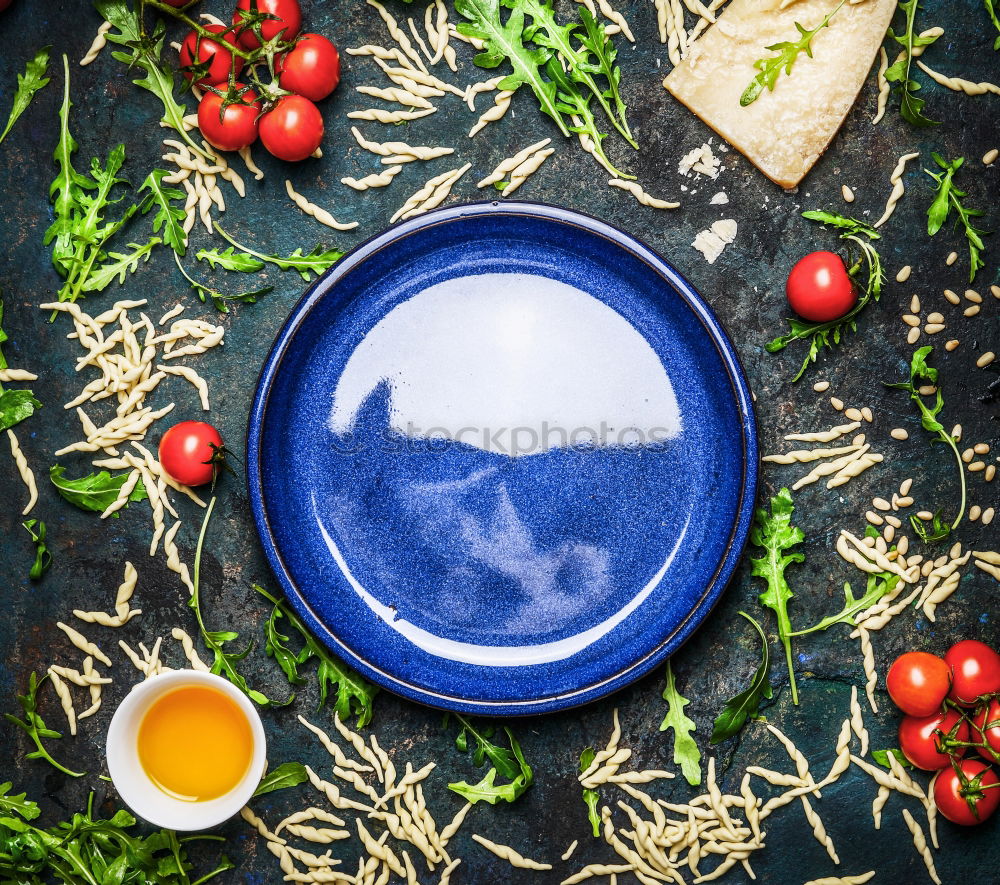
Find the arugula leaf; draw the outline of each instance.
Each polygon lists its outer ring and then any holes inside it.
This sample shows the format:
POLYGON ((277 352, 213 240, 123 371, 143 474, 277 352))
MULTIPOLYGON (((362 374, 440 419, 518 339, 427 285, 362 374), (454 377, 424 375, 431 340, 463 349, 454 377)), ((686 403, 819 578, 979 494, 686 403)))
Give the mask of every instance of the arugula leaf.
POLYGON ((294 699, 293 694, 285 702, 274 702, 263 693, 250 687, 245 678, 238 671, 237 664, 247 657, 253 646, 252 639, 241 652, 226 651, 226 645, 240 638, 236 631, 211 631, 207 629, 201 607, 201 591, 200 572, 202 555, 208 528, 217 498, 213 495, 206 508, 196 546, 192 574, 193 590, 187 604, 194 611, 199 631, 206 646, 213 655, 213 661, 210 667, 212 673, 223 676, 258 705, 265 707, 286 705, 294 699))
POLYGON ((135 7, 130 9, 127 0, 95 0, 95 9, 114 27, 107 35, 107 39, 114 44, 125 47, 126 51, 112 51, 113 58, 125 64, 129 70, 140 69, 145 75, 131 82, 149 91, 161 101, 163 112, 162 120, 180 136, 194 151, 196 155, 205 156, 202 147, 196 144, 188 133, 182 121, 188 110, 174 98, 175 72, 161 62, 161 57, 165 36, 165 26, 161 19, 157 21, 151 34, 147 34, 142 21, 142 0, 136 0, 135 7))
POLYGON ((917 407, 923 428, 934 436, 930 443, 940 441, 949 446, 953 452, 959 472, 961 493, 960 506, 956 518, 950 526, 940 519, 940 509, 935 513, 930 529, 915 515, 911 515, 910 522, 915 533, 926 543, 936 542, 945 538, 959 525, 964 514, 966 503, 966 485, 965 468, 955 440, 937 417, 943 408, 944 402, 943 392, 938 384, 938 370, 927 364, 927 358, 934 348, 929 345, 916 350, 911 359, 909 381, 904 383, 883 383, 886 388, 906 390, 917 407), (934 405, 928 407, 919 392, 922 381, 937 387, 934 405))
POLYGON ((24 74, 17 74, 17 85, 11 109, 5 126, 0 135, 0 143, 2 143, 18 119, 30 104, 35 94, 51 81, 46 75, 48 66, 50 47, 46 46, 39 50, 33 59, 27 63, 24 74))
POLYGON ((842 610, 834 615, 827 616, 810 628, 791 632, 790 636, 799 636, 818 631, 823 631, 838 623, 844 623, 851 627, 856 626, 856 615, 870 607, 895 588, 900 579, 898 575, 884 572, 877 574, 868 574, 865 594, 859 599, 855 598, 849 581, 844 583, 845 604, 842 610))
POLYGON ((518 773, 510 783, 497 785, 495 782, 498 772, 497 768, 492 767, 478 784, 471 785, 464 781, 448 784, 449 789, 462 796, 473 805, 483 800, 493 806, 501 800, 512 804, 533 784, 533 773, 531 768, 526 762, 519 746, 509 728, 505 728, 510 744, 511 751, 518 767, 518 773))
POLYGON ((53 558, 46 545, 46 525, 43 521, 32 519, 22 523, 23 528, 28 532, 35 546, 35 559, 28 576, 34 580, 39 580, 51 565, 53 558))
POLYGON ((788 603, 794 596, 785 576, 785 572, 789 565, 804 561, 805 557, 801 552, 786 552, 804 541, 804 533, 797 527, 792 525, 791 518, 794 508, 791 495, 786 487, 770 500, 770 513, 764 508, 757 509, 750 535, 750 543, 764 549, 765 555, 751 559, 751 574, 765 579, 769 587, 759 597, 761 604, 775 612, 779 639, 785 650, 793 703, 798 705, 798 695, 792 659, 791 644, 792 629, 788 613, 788 603))
POLYGON ((474 745, 472 756, 474 764, 478 767, 482 766, 488 758, 501 776, 509 780, 514 779, 520 772, 519 764, 512 750, 504 748, 491 742, 494 731, 490 726, 479 731, 463 714, 454 714, 462 726, 455 740, 456 748, 461 752, 467 752, 469 748, 468 738, 472 738, 474 745))
POLYGON ((590 107, 591 98, 576 88, 564 71, 558 59, 554 58, 546 64, 546 70, 557 88, 558 109, 570 117, 569 131, 574 134, 581 135, 589 139, 593 147, 594 153, 599 162, 613 175, 626 179, 632 179, 636 177, 617 170, 607 156, 602 145, 606 135, 599 130, 595 117, 590 107))
MULTIPOLYGON (((339 260, 344 253, 333 249, 327 250, 321 245, 316 245, 309 254, 304 254, 301 248, 296 249, 286 257, 264 254, 240 244, 224 231, 218 223, 214 223, 215 230, 234 247, 263 262, 274 264, 282 270, 296 270, 307 283, 314 274, 318 276, 339 260)), ((196 258, 207 260, 214 266, 212 259, 227 269, 246 271, 250 266, 255 270, 260 269, 245 258, 227 249, 228 254, 215 252, 210 259, 208 250, 200 250, 196 258), (233 265, 226 268, 226 263, 233 265), (239 264, 246 265, 240 268, 239 264)))
POLYGON ((685 715, 684 708, 691 702, 680 694, 675 685, 674 675, 669 660, 666 669, 666 683, 662 696, 668 703, 668 710, 659 730, 664 731, 672 728, 674 732, 674 740, 673 761, 680 766, 684 776, 690 785, 695 786, 701 784, 701 772, 700 765, 701 753, 693 737, 696 726, 695 722, 685 715))
POLYGON ((253 589, 272 603, 274 607, 265 624, 265 652, 277 662, 291 685, 303 685, 307 681, 299 669, 313 659, 317 661, 316 677, 319 690, 319 709, 324 706, 332 688, 335 692, 333 707, 340 719, 346 722, 353 716, 357 716, 357 727, 362 728, 373 719, 374 701, 379 689, 334 656, 312 636, 284 599, 274 596, 262 587, 254 583, 253 589), (303 644, 296 650, 289 645, 290 637, 279 631, 278 624, 282 619, 298 634, 297 639, 303 644))
POLYGON ((113 260, 108 263, 95 268, 81 288, 81 292, 101 291, 117 280, 118 284, 124 284, 127 275, 136 271, 140 261, 148 262, 152 249, 161 243, 160 237, 151 237, 145 244, 129 243, 128 247, 133 251, 122 253, 113 251, 108 253, 113 260))
POLYGON ((255 797, 301 784, 308 780, 308 776, 304 766, 298 762, 291 761, 282 764, 267 773, 261 780, 253 795, 255 797))
POLYGON ((202 248, 196 255, 196 260, 208 262, 213 269, 220 267, 226 270, 247 273, 255 272, 264 268, 265 263, 246 254, 238 252, 231 246, 223 250, 202 248))
MULTIPOLYGON (((880 234, 873 228, 865 223, 838 213, 814 210, 801 213, 804 217, 844 231, 840 236, 860 248, 868 273, 868 279, 856 305, 846 314, 838 319, 823 323, 813 323, 794 318, 787 319, 790 331, 773 339, 765 345, 765 350, 770 353, 779 352, 795 340, 809 340, 809 348, 800 369, 792 379, 793 383, 798 381, 817 358, 823 348, 831 348, 840 344, 844 333, 857 331, 856 318, 872 300, 878 301, 881 293, 885 278, 879 253, 868 240, 880 239, 880 234)), ((849 276, 855 276, 861 269, 861 258, 848 271, 849 276)))
POLYGON ((76 215, 83 212, 81 201, 84 191, 95 186, 89 179, 76 171, 72 158, 78 147, 69 130, 69 114, 72 104, 70 97, 70 81, 67 55, 63 55, 64 79, 63 100, 59 112, 60 130, 59 139, 53 157, 59 171, 50 186, 49 197, 53 206, 54 220, 44 235, 43 244, 47 246, 54 242, 52 250, 52 260, 57 271, 63 276, 68 275, 75 250, 72 244, 72 233, 76 215))
POLYGON ((977 272, 985 265, 981 255, 985 248, 982 238, 988 232, 975 226, 972 219, 984 216, 984 211, 966 208, 962 201, 968 194, 954 186, 953 176, 964 163, 964 156, 948 162, 935 152, 931 155, 943 172, 937 173, 926 169, 924 170, 938 185, 934 199, 928 210, 928 235, 933 236, 941 229, 953 207, 958 217, 958 222, 962 224, 969 246, 970 256, 970 273, 969 282, 973 283, 977 272))
POLYGON ((569 80, 585 87, 597 100, 613 125, 633 147, 638 147, 629 129, 625 115, 625 106, 619 92, 621 72, 615 64, 616 51, 610 39, 585 7, 581 7, 580 15, 586 31, 583 36, 576 32, 579 26, 576 22, 561 26, 556 20, 551 0, 522 0, 521 4, 533 23, 524 34, 537 45, 553 52, 565 62, 569 80), (595 78, 595 73, 604 76, 609 85, 608 89, 601 88, 595 78), (613 96, 620 117, 613 111, 609 100, 613 96), (573 45, 574 36, 581 42, 578 48, 573 45))
POLYGON ((525 10, 519 6, 513 7, 506 22, 502 21, 500 0, 455 0, 455 10, 468 21, 457 24, 458 33, 484 41, 485 49, 474 58, 475 65, 487 69, 495 69, 506 59, 514 70, 497 87, 502 90, 515 90, 522 84, 527 85, 535 95, 542 111, 555 122, 564 136, 570 135, 557 104, 555 84, 543 77, 542 69, 551 56, 551 51, 543 48, 528 49, 524 42, 525 10))
POLYGON ((187 238, 182 226, 186 216, 184 209, 173 204, 173 200, 185 200, 185 194, 181 189, 164 186, 163 179, 168 173, 161 169, 153 169, 139 188, 140 193, 147 189, 149 193, 139 208, 144 215, 156 205, 157 211, 152 224, 154 233, 159 233, 163 228, 162 241, 181 257, 185 254, 187 238))
POLYGON ((0 395, 0 431, 11 428, 32 415, 37 408, 41 408, 42 404, 34 396, 31 390, 4 390, 0 395))
MULTIPOLYGON (((128 471, 117 474, 112 474, 105 470, 75 479, 69 479, 64 476, 65 468, 55 463, 50 469, 49 474, 51 482, 62 497, 81 509, 101 513, 114 502, 129 475, 128 471)), ((127 500, 134 502, 145 500, 148 496, 141 478, 127 500)), ((113 513, 112 517, 117 517, 119 513, 113 513)))
POLYGON ((815 29, 809 30, 805 28, 798 22, 793 22, 800 35, 797 41, 783 41, 764 47, 769 51, 776 53, 773 57, 757 59, 753 65, 759 72, 751 81, 741 95, 740 106, 745 107, 753 103, 761 94, 766 86, 769 91, 773 91, 783 68, 786 75, 790 75, 794 63, 803 51, 812 59, 812 40, 818 32, 829 26, 831 20, 847 0, 841 0, 838 4, 815 29))
POLYGON ((890 770, 889 755, 891 754, 903 767, 912 769, 913 765, 906 758, 900 750, 895 748, 890 749, 876 750, 871 751, 871 758, 878 764, 890 770))
POLYGON ((12 782, 8 781, 0 785, 0 810, 9 813, 18 814, 23 820, 28 821, 35 819, 39 816, 40 810, 36 802, 26 799, 26 793, 14 795, 8 795, 12 787, 12 782))
POLYGON ((0 810, 8 809, 12 815, 0 817, 0 878, 3 882, 33 885, 54 881, 84 885, 200 885, 234 866, 223 854, 214 870, 192 879, 194 867, 188 856, 186 845, 194 841, 224 841, 222 836, 190 835, 180 839, 174 831, 161 830, 145 835, 128 832, 138 823, 126 810, 118 810, 107 821, 93 817, 94 793, 90 793, 85 811, 73 814, 71 818, 46 829, 27 823, 38 816, 38 806, 23 795, 8 796, 9 783, 0 786, 0 810))
POLYGON ((761 699, 772 699, 772 691, 769 679, 770 658, 767 637, 758 622, 741 610, 739 614, 748 620, 759 634, 762 644, 761 661, 748 689, 728 700, 714 722, 710 743, 714 745, 736 734, 743 727, 748 717, 756 717, 761 699))
MULTIPOLYGON (((995 28, 1000 32, 1000 19, 997 14, 994 4, 994 0, 984 0, 984 6, 991 21, 995 28)), ((1000 35, 995 39, 993 47, 995 51, 1000 51, 1000 35)))
POLYGON ((38 710, 38 690, 48 678, 47 674, 39 680, 33 671, 29 677, 28 689, 26 694, 17 697, 23 711, 24 719, 19 719, 11 713, 4 714, 5 719, 25 732, 37 748, 25 755, 27 759, 43 759, 58 770, 72 777, 82 777, 85 773, 72 771, 55 760, 43 744, 43 739, 58 739, 62 737, 61 733, 47 727, 38 710))
MULTIPOLYGON (((591 825, 594 838, 600 837, 600 831, 601 821, 598 806, 600 799, 600 794, 596 789, 584 788, 582 792, 583 800, 588 810, 588 820, 591 825)), ((596 754, 592 747, 587 747, 580 755, 579 770, 581 774, 588 769, 593 762, 596 754)))
POLYGON ((269 293, 273 290, 273 286, 267 286, 254 290, 243 291, 235 293, 224 293, 194 279, 186 272, 175 252, 174 257, 178 269, 202 302, 210 299, 213 305, 219 312, 224 314, 229 312, 229 302, 236 302, 250 304, 256 303, 258 298, 269 293))
POLYGON ((887 69, 884 76, 888 82, 897 84, 896 89, 900 96, 900 115, 906 121, 915 127, 926 127, 939 125, 939 121, 933 121, 924 115, 923 110, 925 104, 924 100, 916 97, 914 93, 921 89, 920 84, 910 78, 914 47, 928 46, 937 40, 939 35, 922 36, 915 33, 915 18, 919 5, 918 0, 900 0, 899 9, 905 13, 905 31, 898 36, 890 26, 888 36, 901 46, 904 50, 900 58, 887 69))

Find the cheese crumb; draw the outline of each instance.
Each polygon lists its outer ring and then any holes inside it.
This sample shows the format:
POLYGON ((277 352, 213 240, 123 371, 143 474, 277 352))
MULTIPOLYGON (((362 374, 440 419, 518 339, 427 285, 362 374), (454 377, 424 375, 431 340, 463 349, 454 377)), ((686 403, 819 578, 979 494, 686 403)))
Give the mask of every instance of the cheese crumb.
POLYGON ((734 241, 737 233, 737 222, 732 219, 722 219, 713 223, 709 229, 699 232, 692 243, 693 247, 701 253, 709 264, 713 264, 723 251, 727 245, 734 241))
POLYGON ((678 166, 678 173, 689 177, 691 173, 706 175, 714 179, 719 177, 721 162, 714 154, 709 143, 703 143, 700 147, 693 149, 682 158, 678 166))
POLYGON ((728 196, 723 190, 713 195, 710 201, 710 205, 722 205, 730 203, 728 196))

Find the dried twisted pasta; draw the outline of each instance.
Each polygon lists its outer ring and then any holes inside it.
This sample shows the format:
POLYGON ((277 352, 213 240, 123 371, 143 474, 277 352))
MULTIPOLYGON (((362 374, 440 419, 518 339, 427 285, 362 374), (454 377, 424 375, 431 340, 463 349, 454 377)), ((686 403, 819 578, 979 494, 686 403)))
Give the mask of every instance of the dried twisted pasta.
POLYGON ((563 861, 567 861, 572 856, 579 844, 578 840, 574 840, 568 847, 565 852, 561 855, 560 859, 563 861))
POLYGON ((883 809, 889 797, 891 792, 889 788, 880 785, 877 793, 872 805, 872 813, 875 830, 880 830, 883 809))
POLYGON ((870 468, 884 460, 884 456, 877 453, 868 453, 850 462, 844 467, 827 482, 827 488, 832 489, 845 484, 870 468))
POLYGON ((866 873, 852 876, 840 877, 826 877, 809 881, 803 885, 863 885, 875 876, 875 871, 870 871, 866 873))
POLYGON ((860 447, 853 445, 848 447, 828 448, 819 448, 791 451, 783 454, 767 455, 761 459, 766 462, 781 464, 806 463, 821 459, 833 457, 856 452, 860 447))
POLYGON ((894 169, 890 176, 890 182, 893 186, 882 216, 872 225, 877 228, 883 225, 893 213, 897 204, 906 191, 902 179, 907 163, 911 160, 919 156, 919 152, 911 152, 900 156, 894 169))
POLYGON ((537 870, 551 870, 553 865, 546 863, 541 863, 525 857, 509 846, 498 844, 477 834, 473 834, 472 839, 498 857, 509 862, 514 868, 537 870))
POLYGON ((248 824, 256 829, 258 833, 268 841, 281 845, 286 845, 288 841, 273 833, 267 828, 262 819, 255 814, 249 806, 244 806, 240 811, 240 815, 248 824))
POLYGON ((974 96, 991 93, 1000 95, 1000 86, 987 81, 975 82, 958 77, 950 77, 934 70, 918 60, 917 65, 936 82, 954 91, 960 91, 970 96, 974 96))
POLYGON ((436 108, 432 107, 427 109, 415 110, 404 110, 388 111, 376 108, 372 108, 360 111, 352 111, 347 114, 347 118, 377 122, 385 124, 395 124, 415 120, 436 113, 436 108))
POLYGON ((446 845, 457 832, 469 811, 472 807, 472 803, 466 803, 456 814, 450 823, 444 827, 440 835, 442 845, 446 845))
POLYGON ((877 79, 879 91, 878 95, 876 113, 871 122, 873 126, 878 124, 884 116, 891 89, 889 82, 885 75, 889 65, 888 56, 884 47, 880 47, 880 61, 877 75, 877 79))
MULTIPOLYGON (((89 687, 89 691, 91 704, 88 708, 77 715, 77 721, 87 718, 95 714, 100 709, 102 702, 102 684, 96 683, 92 683, 89 687)), ((85 677, 100 676, 93 665, 93 657, 87 656, 84 661, 83 666, 83 673, 85 677)))
POLYGON ((48 674, 68 722, 71 735, 75 736, 77 733, 77 726, 76 715, 70 690, 51 666, 48 671, 48 674))
POLYGON ((848 424, 835 426, 825 431, 798 433, 793 433, 785 435, 783 439, 787 441, 820 442, 825 443, 833 441, 858 429, 862 425, 857 420, 848 424))
POLYGON ((389 185, 394 177, 403 169, 402 165, 388 166, 382 173, 374 173, 359 179, 348 177, 342 178, 340 182, 357 191, 363 191, 372 188, 380 188, 389 185))
POLYGON ((554 148, 545 148, 522 162, 511 171, 509 181, 501 192, 501 196, 508 196, 519 188, 531 175, 535 173, 554 152, 554 148))
POLYGON ((0 371, 0 383, 7 382, 35 381, 38 377, 37 374, 21 369, 1 368, 0 371))
POLYGON ((387 11, 383 5, 375 0, 366 0, 367 4, 376 9, 385 24, 390 35, 397 43, 405 55, 423 72, 427 71, 423 61, 412 45, 409 39, 399 25, 395 18, 387 11))
POLYGON ((421 214, 434 208, 446 199, 455 183, 471 168, 471 163, 467 163, 463 167, 443 173, 431 179, 420 189, 409 198, 391 218, 391 222, 402 220, 421 214))
POLYGON ((426 99, 397 86, 382 88, 376 87, 360 86, 355 89, 360 94, 411 107, 426 109, 433 109, 433 105, 426 99))
POLYGON ((477 183, 479 189, 501 181, 511 172, 530 157, 551 143, 551 138, 546 138, 520 151, 511 157, 502 161, 491 174, 477 183))
POLYGON ((863 659, 863 664, 866 676, 866 694, 873 713, 879 713, 875 697, 875 688, 877 684, 877 673, 874 660, 874 651, 868 631, 861 625, 858 630, 863 659))
POLYGON ((202 661, 195 648, 191 636, 181 628, 174 627, 171 632, 172 638, 181 643, 183 653, 193 669, 197 671, 206 672, 210 671, 210 667, 202 661))
POLYGON ((374 771, 373 767, 369 765, 364 765, 346 757, 339 745, 334 742, 325 731, 311 723, 302 716, 298 716, 298 721, 317 737, 334 760, 336 765, 341 768, 363 773, 374 771))
POLYGON ((22 516, 30 513, 38 499, 37 487, 34 475, 29 466, 27 460, 20 447, 13 430, 8 429, 7 433, 13 458, 20 477, 29 492, 29 499, 22 511, 22 516))
POLYGON ((250 146, 246 146, 239 149, 238 152, 246 167, 249 172, 254 175, 255 180, 260 180, 264 178, 264 173, 256 164, 253 159, 250 146))
POLYGON ((836 757, 827 776, 818 785, 822 787, 837 781, 850 766, 850 738, 852 730, 852 719, 844 719, 836 746, 836 757))
POLYGON ((112 662, 101 650, 97 645, 88 640, 78 631, 62 622, 57 622, 56 627, 63 631, 73 645, 85 654, 91 656, 100 661, 106 666, 112 666, 112 662))
POLYGON ((473 126, 468 135, 469 139, 473 137, 490 123, 498 121, 506 114, 515 90, 502 90, 496 93, 494 100, 494 105, 482 114, 475 125, 473 126))
POLYGON ((106 35, 110 30, 112 26, 110 22, 104 21, 100 26, 91 45, 79 63, 80 66, 85 66, 91 64, 96 59, 107 43, 106 35))
POLYGON ((498 76, 488 80, 469 85, 466 89, 464 95, 464 99, 471 112, 475 112, 475 96, 481 93, 493 91, 497 89, 499 85, 506 77, 504 76, 498 76))
POLYGON ((917 799, 921 799, 921 792, 901 781, 892 774, 852 754, 851 758, 853 763, 869 774, 878 785, 917 799))
POLYGON ((93 670, 92 661, 91 657, 91 672, 88 674, 82 673, 74 669, 68 667, 53 665, 49 666, 49 671, 68 681, 75 685, 82 687, 90 687, 96 685, 110 684, 113 681, 109 678, 102 677, 93 670))
POLYGON ((419 146, 413 147, 402 142, 389 142, 381 143, 367 140, 356 127, 352 127, 351 131, 358 144, 364 149, 384 158, 391 157, 397 158, 399 162, 424 161, 455 153, 453 148, 419 146))
POLYGON ((806 485, 811 484, 826 476, 839 473, 845 466, 858 459, 871 448, 869 444, 865 444, 860 447, 841 457, 820 464, 809 473, 803 476, 791 486, 794 491, 806 485))
POLYGON ((275 829, 275 834, 279 834, 283 828, 293 824, 299 824, 309 820, 318 820, 339 827, 345 826, 345 821, 337 816, 329 812, 317 807, 310 807, 292 814, 282 820, 275 829))
POLYGON ((923 859, 929 875, 932 880, 937 885, 942 885, 942 881, 937 873, 931 851, 927 844, 923 831, 920 825, 913 817, 908 809, 903 809, 902 814, 907 827, 912 835, 914 846, 923 859))
POLYGON ((832 839, 826 831, 821 819, 812 807, 807 797, 804 795, 799 797, 804 809, 807 820, 813 828, 813 833, 818 842, 824 846, 828 854, 835 864, 839 864, 840 861, 833 843, 832 839))
POLYGON ((853 731, 860 741, 860 754, 862 757, 867 755, 869 744, 869 734, 864 724, 861 707, 858 698, 857 686, 852 684, 850 705, 851 717, 849 721, 851 730, 853 731))
POLYGON ((608 181, 608 185, 628 192, 642 205, 648 206, 657 209, 672 209, 677 208, 681 205, 676 202, 671 202, 652 197, 636 182, 632 181, 628 181, 618 178, 613 178, 608 181))
POLYGON ((329 844, 333 842, 349 839, 351 835, 349 831, 315 827, 296 824, 287 824, 285 828, 289 834, 317 844, 329 844))
MULTIPOLYGON (((627 22, 623 15, 613 8, 608 0, 596 0, 598 7, 605 18, 616 26, 621 29, 621 31, 630 42, 635 43, 635 39, 627 22)), ((581 0, 576 1, 581 3, 581 0)))
MULTIPOLYGON (((351 230, 359 226, 359 222, 345 223, 340 223, 326 210, 311 202, 295 190, 290 180, 286 180, 285 184, 287 194, 304 213, 314 218, 323 225, 339 231, 351 230)), ((207 402, 207 387, 204 394, 207 402)), ((205 404, 204 408, 209 408, 205 404)))

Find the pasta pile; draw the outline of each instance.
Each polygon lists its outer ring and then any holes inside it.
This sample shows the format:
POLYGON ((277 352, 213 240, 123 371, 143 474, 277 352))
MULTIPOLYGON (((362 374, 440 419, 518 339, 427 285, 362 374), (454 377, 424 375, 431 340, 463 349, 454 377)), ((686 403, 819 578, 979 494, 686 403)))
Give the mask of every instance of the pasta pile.
POLYGON ((171 413, 175 405, 173 401, 156 410, 144 402, 168 376, 175 375, 189 382, 197 393, 202 410, 210 409, 208 385, 194 368, 172 361, 185 357, 198 356, 224 343, 224 328, 203 320, 180 317, 184 309, 178 305, 165 314, 158 325, 170 327, 159 331, 147 314, 140 312, 138 322, 128 312, 146 306, 147 302, 122 300, 95 317, 85 313, 75 302, 47 303, 41 308, 69 314, 75 330, 66 337, 77 339, 86 352, 77 360, 76 370, 97 369, 101 374, 85 385, 78 396, 64 406, 76 409, 83 437, 55 452, 56 457, 76 452, 94 455, 93 466, 101 469, 129 471, 117 497, 100 515, 106 519, 127 505, 131 496, 141 487, 148 498, 153 522, 150 556, 155 556, 161 542, 168 567, 190 591, 191 582, 187 566, 181 562, 175 539, 182 522, 167 490, 181 493, 203 508, 204 503, 192 490, 170 478, 144 440, 157 421, 171 413), (118 406, 98 424, 84 408, 114 396, 118 406), (167 527, 168 515, 175 521, 167 527))
MULTIPOLYGON (((438 883, 447 883, 461 860, 451 857, 446 847, 463 823, 471 805, 466 803, 446 826, 439 828, 426 803, 422 784, 435 768, 433 761, 416 770, 410 762, 401 773, 373 735, 368 742, 335 716, 334 723, 339 736, 336 740, 320 728, 299 715, 301 725, 315 735, 331 758, 332 780, 326 780, 310 766, 305 767, 313 789, 325 797, 333 812, 312 805, 281 820, 272 831, 250 807, 243 808, 242 816, 266 840, 268 848, 277 859, 286 881, 307 883, 350 882, 359 885, 387 881, 393 873, 409 883, 418 882, 414 857, 433 872, 440 868, 438 883), (320 855, 288 843, 290 836, 316 846, 350 840, 356 836, 360 845, 356 875, 336 869, 342 861, 332 857, 330 849, 320 855), (351 826, 342 815, 345 811, 357 814, 351 826)), ((482 839, 484 846, 516 866, 532 869, 540 868, 510 848, 482 839)))

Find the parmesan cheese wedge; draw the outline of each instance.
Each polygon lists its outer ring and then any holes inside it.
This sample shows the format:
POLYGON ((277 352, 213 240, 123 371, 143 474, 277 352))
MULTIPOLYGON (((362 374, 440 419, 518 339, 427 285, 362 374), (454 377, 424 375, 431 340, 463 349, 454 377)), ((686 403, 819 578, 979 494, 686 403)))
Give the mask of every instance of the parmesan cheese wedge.
POLYGON ((795 22, 814 29, 836 5, 837 0, 801 0, 782 10, 782 0, 731 0, 717 21, 689 50, 683 61, 665 78, 664 87, 751 161, 767 176, 786 189, 796 186, 823 153, 848 114, 872 66, 895 9, 897 0, 876 0, 844 5, 828 25, 812 39, 813 58, 801 52, 789 74, 781 73, 773 92, 766 90, 748 107, 740 107, 740 96, 756 74, 754 61, 771 55, 766 46, 798 38, 795 22))

